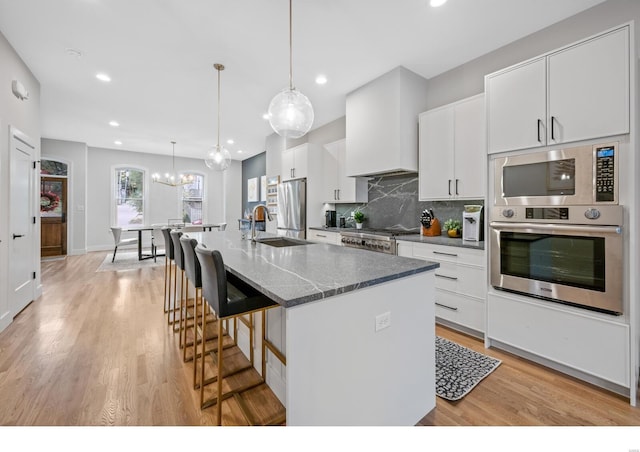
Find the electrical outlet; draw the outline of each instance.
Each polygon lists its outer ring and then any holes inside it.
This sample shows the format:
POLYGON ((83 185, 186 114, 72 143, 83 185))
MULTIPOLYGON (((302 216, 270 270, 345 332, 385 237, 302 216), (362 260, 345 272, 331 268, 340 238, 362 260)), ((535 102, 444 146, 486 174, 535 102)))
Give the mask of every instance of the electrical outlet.
POLYGON ((377 332, 386 328, 388 328, 391 324, 391 314, 390 312, 387 312, 380 314, 375 317, 375 331, 377 332))

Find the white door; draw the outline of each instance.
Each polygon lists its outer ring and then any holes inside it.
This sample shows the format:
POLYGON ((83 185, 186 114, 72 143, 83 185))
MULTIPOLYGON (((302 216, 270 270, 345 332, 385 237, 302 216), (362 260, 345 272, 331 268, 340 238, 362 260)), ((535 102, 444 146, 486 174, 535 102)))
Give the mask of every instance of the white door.
POLYGON ((454 191, 457 198, 478 199, 485 199, 485 159, 486 153, 485 142, 484 95, 479 95, 467 101, 458 103, 455 107, 455 120, 454 133, 455 151, 454 160, 455 178, 454 191))
POLYGON ((447 106, 422 113, 419 117, 419 200, 451 199, 455 194, 453 167, 454 163, 454 110, 452 106, 447 106))
POLYGON ((34 281, 35 262, 34 255, 35 227, 33 223, 34 213, 34 154, 35 149, 30 138, 11 126, 10 131, 10 195, 9 214, 10 218, 9 245, 9 259, 11 263, 9 277, 9 296, 10 306, 13 316, 17 315, 34 297, 34 281))
POLYGON ((627 133, 629 132, 629 107, 630 103, 629 84, 629 36, 628 27, 621 29, 551 55, 548 59, 549 71, 549 125, 547 131, 550 144, 575 141, 627 133))
POLYGON ((546 74, 546 58, 540 58, 502 72, 487 77, 485 87, 487 98, 488 152, 492 153, 544 146, 546 142, 546 88, 545 84, 546 74))

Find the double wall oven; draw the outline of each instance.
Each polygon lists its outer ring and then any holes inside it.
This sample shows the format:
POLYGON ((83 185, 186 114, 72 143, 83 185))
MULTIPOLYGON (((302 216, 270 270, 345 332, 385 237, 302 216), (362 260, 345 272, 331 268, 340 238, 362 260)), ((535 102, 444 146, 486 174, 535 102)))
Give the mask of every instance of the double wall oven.
POLYGON ((492 287, 544 299, 617 315, 623 312, 623 208, 618 202, 617 156, 618 143, 606 143, 592 146, 585 146, 498 158, 494 160, 495 185, 494 190, 495 198, 490 214, 490 279, 492 287))

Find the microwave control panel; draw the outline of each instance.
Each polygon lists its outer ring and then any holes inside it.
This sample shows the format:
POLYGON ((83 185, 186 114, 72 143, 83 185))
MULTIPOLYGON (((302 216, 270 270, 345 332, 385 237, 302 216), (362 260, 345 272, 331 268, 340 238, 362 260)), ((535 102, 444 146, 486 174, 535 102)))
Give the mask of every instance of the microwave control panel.
POLYGON ((615 146, 605 146, 603 147, 597 147, 595 151, 596 155, 595 182, 596 198, 596 202, 611 202, 615 200, 615 146))

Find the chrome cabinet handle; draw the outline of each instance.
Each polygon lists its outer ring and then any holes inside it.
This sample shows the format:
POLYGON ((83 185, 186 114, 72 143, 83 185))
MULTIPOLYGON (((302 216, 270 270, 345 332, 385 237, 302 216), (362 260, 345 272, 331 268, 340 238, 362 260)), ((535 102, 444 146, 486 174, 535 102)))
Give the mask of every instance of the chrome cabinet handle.
POLYGON ((451 179, 449 179, 448 182, 448 194, 451 195, 451 179))
POLYGON ((458 191, 458 187, 459 179, 455 179, 455 194, 458 195, 459 195, 458 191))
POLYGON ((457 311, 458 309, 459 308, 452 307, 436 302, 435 301, 435 305, 453 311, 457 311))
POLYGON ((337 195, 336 200, 340 200, 340 189, 337 189, 336 191, 337 195))
POLYGON ((554 127, 555 117, 553 116, 551 116, 551 139, 554 140, 555 140, 554 131, 554 127))
POLYGON ((434 275, 437 277, 442 278, 450 280, 457 281, 458 279, 457 277, 453 277, 445 275, 437 274, 434 275))
POLYGON ((321 234, 316 234, 317 237, 321 237, 325 238, 328 236, 321 234))
POLYGON ((457 254, 442 252, 437 251, 433 251, 433 254, 435 254, 449 256, 454 257, 458 257, 458 255, 457 254))

